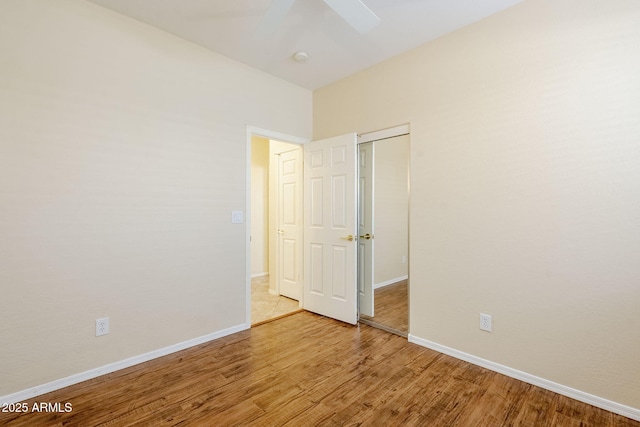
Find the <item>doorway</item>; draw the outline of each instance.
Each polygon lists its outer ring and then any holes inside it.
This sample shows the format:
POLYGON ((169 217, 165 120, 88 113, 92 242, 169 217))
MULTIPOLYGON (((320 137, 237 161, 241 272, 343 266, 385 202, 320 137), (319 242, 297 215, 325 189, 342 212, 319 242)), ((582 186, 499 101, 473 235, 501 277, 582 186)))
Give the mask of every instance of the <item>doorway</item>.
POLYGON ((273 139, 252 132, 249 137, 249 184, 248 199, 249 257, 248 266, 250 273, 249 283, 250 300, 248 312, 251 326, 291 314, 300 310, 302 267, 302 152, 300 144, 273 139))
MULTIPOLYGON (((298 270, 303 277, 304 283, 300 296, 299 307, 355 325, 358 320, 358 268, 365 264, 357 262, 360 241, 375 240, 373 231, 359 235, 357 212, 358 198, 358 142, 376 141, 408 134, 408 124, 396 128, 375 132, 376 138, 371 138, 372 134, 358 136, 354 133, 342 135, 317 141, 304 147, 304 174, 303 204, 304 208, 303 249, 304 271, 298 270), (399 128, 405 129, 404 133, 398 133, 399 128)), ((248 212, 246 228, 247 326, 251 326, 251 239, 252 196, 251 185, 251 141, 254 136, 261 136, 270 139, 301 144, 309 141, 293 138, 254 128, 247 127, 247 181, 246 204, 248 212)), ((371 269, 370 294, 374 296, 374 265, 377 261, 373 257, 368 264, 371 269)), ((274 256, 269 255, 270 275, 274 272, 274 256)), ((401 257, 402 263, 408 265, 408 247, 401 257)), ((270 246, 276 234, 269 232, 270 246)), ((377 280, 377 287, 388 285, 377 280)), ((381 308, 375 308, 372 301, 372 307, 381 312, 381 308)), ((408 232, 403 233, 408 240, 408 232)), ((409 205, 406 199, 403 204, 409 205)))
POLYGON ((409 244, 409 137, 408 126, 395 128, 391 130, 362 135, 359 147, 359 254, 358 291, 360 321, 406 337, 408 332, 409 244))

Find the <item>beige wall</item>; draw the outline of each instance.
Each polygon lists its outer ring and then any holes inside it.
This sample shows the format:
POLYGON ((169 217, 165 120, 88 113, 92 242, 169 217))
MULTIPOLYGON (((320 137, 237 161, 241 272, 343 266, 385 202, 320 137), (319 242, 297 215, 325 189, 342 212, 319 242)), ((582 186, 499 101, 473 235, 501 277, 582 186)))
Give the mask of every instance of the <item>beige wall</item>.
POLYGON ((374 263, 374 287, 390 284, 399 279, 405 278, 408 273, 408 209, 409 205, 408 192, 409 135, 405 135, 374 142, 375 161, 374 192, 375 244, 374 263))
POLYGON ((263 275, 269 272, 269 229, 268 231, 269 208, 269 139, 257 136, 252 136, 251 147, 251 266, 251 276, 263 275))
POLYGON ((231 224, 231 210, 245 210, 247 124, 308 139, 311 132, 311 92, 237 63, 155 29, 81 0, 3 0, 0 4, 0 372, 0 396, 209 334, 246 324, 246 224, 231 224), (106 316, 111 318, 111 334, 96 339, 94 319, 106 316))
POLYGON ((640 124, 640 2, 632 0, 575 0, 553 1, 531 0, 327 87, 314 92, 314 138, 322 138, 353 131, 364 132, 411 122, 411 257, 410 334, 619 403, 640 409, 640 340, 637 332, 640 328, 640 124), (477 329, 479 312, 493 314, 492 334, 477 329))

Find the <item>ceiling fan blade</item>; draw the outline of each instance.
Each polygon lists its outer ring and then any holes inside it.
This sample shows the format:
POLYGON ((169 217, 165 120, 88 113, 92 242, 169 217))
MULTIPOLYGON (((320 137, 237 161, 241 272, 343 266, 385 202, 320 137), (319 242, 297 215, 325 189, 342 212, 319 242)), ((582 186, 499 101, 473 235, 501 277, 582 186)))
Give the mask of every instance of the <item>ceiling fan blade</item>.
POLYGON ((368 32, 380 22, 380 18, 372 11, 360 0, 323 0, 330 7, 350 25, 360 33, 363 34, 368 32))
POLYGON ((295 0, 272 0, 272 1, 266 13, 263 17, 254 35, 254 38, 259 39, 267 38, 273 35, 276 31, 286 15, 291 8, 295 0))

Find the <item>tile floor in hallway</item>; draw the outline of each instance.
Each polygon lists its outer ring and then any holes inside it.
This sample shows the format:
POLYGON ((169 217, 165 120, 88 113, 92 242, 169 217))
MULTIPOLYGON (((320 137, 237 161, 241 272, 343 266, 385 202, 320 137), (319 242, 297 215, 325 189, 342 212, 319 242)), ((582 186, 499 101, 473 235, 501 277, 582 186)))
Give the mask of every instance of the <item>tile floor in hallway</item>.
POLYGON ((269 275, 251 279, 251 321, 252 325, 274 318, 300 310, 298 301, 282 296, 274 295, 269 292, 269 275))

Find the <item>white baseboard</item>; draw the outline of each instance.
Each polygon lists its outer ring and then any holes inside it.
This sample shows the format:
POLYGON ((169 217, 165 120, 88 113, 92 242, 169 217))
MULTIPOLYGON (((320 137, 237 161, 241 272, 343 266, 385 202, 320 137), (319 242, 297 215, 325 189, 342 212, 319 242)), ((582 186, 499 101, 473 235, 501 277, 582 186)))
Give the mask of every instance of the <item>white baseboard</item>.
POLYGON ((407 280, 409 275, 405 275, 400 277, 389 280, 375 284, 373 285, 373 289, 377 289, 383 287, 396 283, 403 280, 407 280))
POLYGON ((408 341, 416 344, 473 364, 505 375, 565 396, 609 411, 635 420, 640 421, 640 409, 628 406, 612 401, 560 384, 484 359, 475 356, 434 342, 417 337, 409 333, 408 341))
POLYGON ((236 326, 186 341, 126 359, 80 373, 76 374, 11 394, 4 396, 0 396, 0 404, 21 402, 25 400, 94 378, 148 361, 195 346, 250 328, 250 325, 244 324, 236 326))

